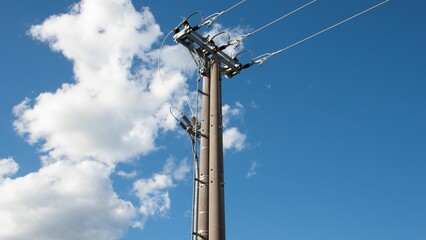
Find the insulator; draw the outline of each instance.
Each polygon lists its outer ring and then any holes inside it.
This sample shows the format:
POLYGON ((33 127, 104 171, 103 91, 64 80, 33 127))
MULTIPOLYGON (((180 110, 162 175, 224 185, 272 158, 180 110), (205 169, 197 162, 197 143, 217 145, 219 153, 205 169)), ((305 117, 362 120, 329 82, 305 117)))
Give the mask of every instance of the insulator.
POLYGON ((220 47, 219 46, 218 51, 220 51, 225 50, 228 46, 229 45, 224 45, 220 47))
POLYGON ((185 130, 186 130, 186 125, 184 123, 180 122, 179 121, 179 125, 185 130))
POLYGON ((197 25, 192 28, 193 31, 197 31, 200 27, 201 26, 197 25))
POLYGON ((192 125, 197 126, 197 120, 196 116, 192 116, 191 121, 192 119, 192 125))
POLYGON ((245 63, 242 67, 242 69, 250 68, 249 67, 253 64, 248 63, 246 65, 245 63))
POLYGON ((192 125, 190 120, 184 115, 183 114, 182 118, 187 124, 188 125, 192 125))

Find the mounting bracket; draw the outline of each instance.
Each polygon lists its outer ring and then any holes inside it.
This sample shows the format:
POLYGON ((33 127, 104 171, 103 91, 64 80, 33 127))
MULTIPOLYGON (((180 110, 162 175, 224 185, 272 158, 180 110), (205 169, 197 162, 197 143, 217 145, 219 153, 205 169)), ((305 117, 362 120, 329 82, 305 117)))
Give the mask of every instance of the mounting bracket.
MULTIPOLYGON (((231 57, 223 51, 230 45, 217 46, 212 39, 210 40, 202 36, 195 31, 200 28, 199 26, 191 27, 187 21, 185 21, 174 30, 174 40, 179 43, 186 47, 189 51, 197 55, 200 59, 204 59, 208 60, 217 57, 220 61, 221 65, 220 68, 221 74, 225 75, 226 77, 231 78, 239 73, 244 68, 242 64, 235 58, 231 57)), ((202 72, 202 74, 208 74, 206 73, 202 72)))

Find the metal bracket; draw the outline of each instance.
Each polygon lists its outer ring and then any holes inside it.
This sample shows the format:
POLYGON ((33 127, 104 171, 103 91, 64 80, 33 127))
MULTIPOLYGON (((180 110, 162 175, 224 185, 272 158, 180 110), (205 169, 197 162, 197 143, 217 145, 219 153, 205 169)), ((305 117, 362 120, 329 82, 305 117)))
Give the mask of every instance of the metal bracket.
POLYGON ((184 46, 190 51, 198 56, 203 59, 211 59, 214 57, 220 58, 221 66, 220 72, 227 77, 230 78, 240 73, 243 68, 242 64, 236 59, 231 57, 227 54, 223 52, 229 45, 220 46, 220 47, 215 44, 214 41, 208 39, 202 36, 195 31, 200 27, 196 26, 194 27, 190 26, 188 22, 185 22, 181 25, 175 29, 174 40, 184 46), (184 27, 181 29, 182 25, 184 27))

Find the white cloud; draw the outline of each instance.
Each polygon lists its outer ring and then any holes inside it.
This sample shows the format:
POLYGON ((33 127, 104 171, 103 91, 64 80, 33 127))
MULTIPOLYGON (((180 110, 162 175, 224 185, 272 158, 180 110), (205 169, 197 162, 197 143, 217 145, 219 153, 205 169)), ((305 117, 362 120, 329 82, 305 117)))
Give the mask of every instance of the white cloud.
POLYGON ((167 161, 161 172, 154 174, 150 179, 140 179, 134 182, 133 189, 141 204, 139 208, 139 213, 143 216, 142 220, 135 223, 134 227, 144 228, 143 227, 147 219, 151 217, 163 217, 167 216, 167 213, 171 206, 171 202, 168 189, 175 187, 174 181, 182 181, 190 170, 186 160, 181 161, 177 167, 175 161, 171 156, 167 161))
POLYGON ((9 240, 44 239, 79 240, 100 239, 116 239, 123 235, 123 230, 136 215, 136 210, 130 202, 120 200, 113 190, 109 177, 110 171, 106 165, 92 161, 83 161, 77 164, 70 162, 61 161, 42 168, 38 171, 15 179, 6 179, 0 185, 0 221, 1 225, 0 232, 0 239, 9 240))
POLYGON ((146 217, 155 216, 155 215, 164 216, 170 207, 169 192, 161 190, 167 189, 173 187, 173 182, 172 178, 168 175, 164 174, 155 174, 152 178, 148 179, 140 179, 134 183, 134 189, 137 195, 141 202, 139 210, 142 215, 146 217))
POLYGON ((222 112, 223 118, 222 118, 224 127, 225 126, 226 128, 231 120, 231 119, 240 118, 242 118, 244 111, 244 107, 241 103, 237 101, 234 105, 235 106, 231 106, 227 104, 226 104, 222 106, 222 112))
POLYGON ((226 129, 223 133, 223 144, 224 150, 228 150, 233 149, 240 151, 244 149, 245 147, 246 135, 240 132, 237 128, 233 127, 233 128, 226 129))
MULTIPOLYGON (((162 34, 159 27, 149 9, 145 8, 140 13, 135 10, 130 0, 83 0, 73 6, 69 13, 52 16, 41 24, 31 27, 29 33, 34 39, 48 43, 52 50, 61 53, 74 64, 74 83, 63 84, 57 91, 41 93, 35 100, 25 99, 13 109, 16 119, 14 126, 17 132, 25 137, 30 144, 40 143, 42 167, 37 171, 15 179, 5 178, 0 183, 0 239, 11 240, 42 239, 81 240, 92 239, 107 240, 118 239, 132 223, 139 224, 148 217, 166 214, 171 204, 167 189, 173 187, 175 181, 182 180, 189 169, 187 163, 182 163, 168 171, 164 170, 150 179, 143 179, 135 183, 135 193, 139 198, 141 206, 136 208, 128 201, 119 198, 113 189, 110 177, 117 163, 131 160, 157 150, 155 141, 160 133, 176 129, 175 119, 169 114, 168 91, 179 108, 184 100, 183 92, 185 64, 174 59, 185 59, 184 51, 174 46, 164 46, 161 67, 164 84, 160 80, 156 65, 158 50, 152 48, 162 34)), ((12 160, 1 160, 1 177, 10 176, 17 172, 19 166, 12 160)), ((131 178, 134 173, 122 173, 131 178)))
POLYGON ((1 159, 0 160, 0 181, 5 177, 11 176, 17 173, 19 169, 19 166, 12 157, 7 157, 9 158, 1 159))
POLYGON ((242 119, 244 112, 244 107, 241 103, 237 101, 233 106, 226 104, 222 106, 222 113, 223 117, 222 119, 224 128, 223 135, 223 144, 224 150, 229 150, 234 149, 240 151, 244 149, 246 144, 245 144, 247 136, 239 131, 239 129, 235 127, 229 127, 230 121, 233 119, 242 119))
POLYGON ((246 177, 249 178, 254 176, 257 175, 257 171, 256 171, 258 167, 258 162, 256 161, 252 161, 251 165, 247 173, 246 177))
MULTIPOLYGON (((136 12, 129 0, 83 0, 80 4, 76 4, 70 13, 53 16, 40 25, 34 26, 30 29, 30 33, 34 38, 48 43, 53 50, 60 52, 74 63, 75 84, 65 84, 55 92, 40 93, 33 104, 27 99, 17 106, 14 111, 17 117, 15 127, 20 134, 26 135, 30 143, 42 142, 42 151, 48 154, 50 160, 67 158, 73 160, 92 158, 111 164, 120 161, 126 161, 136 156, 145 155, 156 149, 155 140, 160 130, 170 130, 175 128, 175 121, 169 113, 168 96, 158 75, 156 62, 158 50, 150 47, 161 37, 161 31, 150 11, 145 7, 141 13, 136 12), (134 65, 137 60, 138 66, 134 65)), ((180 62, 164 57, 162 63, 162 73, 165 84, 179 106, 183 99, 182 91, 184 66, 180 62)), ((172 53, 175 58, 182 57, 183 51, 174 46, 165 46, 164 55, 172 53)))
POLYGON ((124 171, 119 171, 118 170, 117 175, 121 177, 130 179, 134 178, 138 175, 137 171, 126 172, 124 171))

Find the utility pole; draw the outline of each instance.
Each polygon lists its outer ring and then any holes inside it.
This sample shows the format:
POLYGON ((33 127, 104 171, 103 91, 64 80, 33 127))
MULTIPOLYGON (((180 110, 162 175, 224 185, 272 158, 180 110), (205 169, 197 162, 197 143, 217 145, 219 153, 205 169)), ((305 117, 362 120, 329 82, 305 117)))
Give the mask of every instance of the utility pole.
POLYGON ((202 18, 202 22, 197 25, 191 26, 188 21, 190 17, 199 12, 194 13, 183 20, 174 30, 174 40, 187 48, 198 65, 200 73, 203 77, 202 90, 196 89, 201 93, 202 97, 201 124, 198 123, 198 116, 193 116, 192 124, 186 116, 182 117, 187 125, 180 121, 180 125, 190 134, 193 145, 195 167, 194 171, 195 175, 193 227, 192 240, 226 240, 225 227, 224 175, 223 150, 222 115, 222 75, 231 78, 239 73, 244 69, 256 64, 260 66, 268 59, 308 40, 334 28, 363 14, 390 1, 386 0, 305 38, 286 47, 270 53, 266 53, 256 57, 252 56, 252 61, 242 65, 236 58, 239 54, 232 57, 223 51, 230 46, 237 46, 246 38, 260 31, 317 1, 314 0, 249 33, 233 39, 229 39, 226 44, 219 46, 214 42, 215 38, 224 32, 211 36, 204 37, 197 32, 201 28, 206 25, 210 26, 217 18, 246 1, 242 0, 227 10, 213 14, 206 18, 202 18), (199 160, 197 153, 196 144, 199 137, 200 141, 199 160))
POLYGON ((197 240, 225 240, 225 220, 224 197, 223 151, 222 127, 221 94, 221 89, 220 58, 214 57, 207 61, 207 69, 209 70, 203 78, 202 103, 202 114, 200 139, 200 153, 198 203, 197 240))
POLYGON ((225 218, 224 199, 223 153, 222 134, 221 87, 220 60, 216 55, 211 59, 210 68, 210 129, 209 138, 210 142, 209 147, 209 168, 210 166, 209 178, 209 240, 225 240, 225 227, 224 222, 225 218))
MULTIPOLYGON (((199 170, 195 180, 197 183, 196 199, 194 202, 198 205, 193 209, 196 209, 193 234, 197 240, 226 240, 225 227, 224 178, 222 116, 222 75, 229 77, 236 75, 244 68, 235 58, 232 58, 223 51, 229 45, 218 46, 214 43, 213 38, 208 39, 195 32, 202 26, 198 25, 192 27, 185 19, 175 30, 174 40, 186 47, 191 53, 203 61, 199 71, 203 76, 202 88, 201 92, 202 98, 201 123, 199 136, 200 140, 200 157, 198 166, 199 170)), ((191 128, 194 128, 196 132, 196 126, 191 128)))
POLYGON ((210 111, 210 76, 204 76, 202 84, 202 114, 200 134, 200 147, 199 178, 197 182, 198 184, 198 210, 196 214, 197 216, 197 223, 195 227, 196 232, 197 240, 208 240, 209 224, 209 165, 209 145, 210 111))

